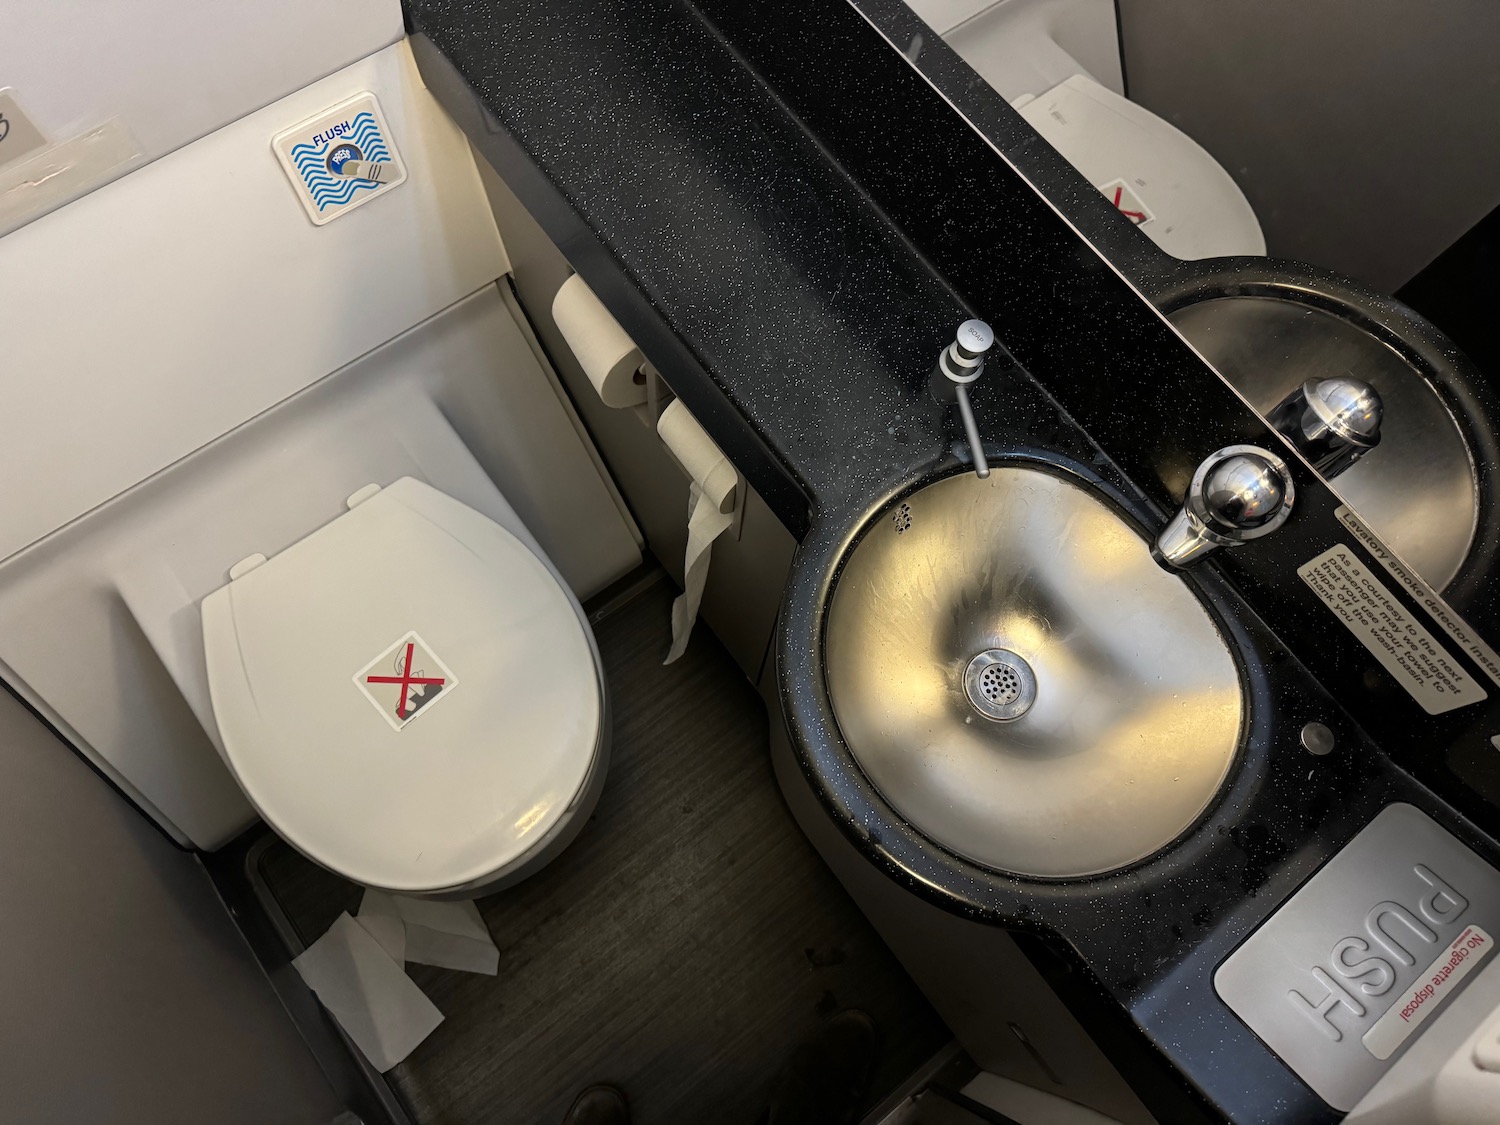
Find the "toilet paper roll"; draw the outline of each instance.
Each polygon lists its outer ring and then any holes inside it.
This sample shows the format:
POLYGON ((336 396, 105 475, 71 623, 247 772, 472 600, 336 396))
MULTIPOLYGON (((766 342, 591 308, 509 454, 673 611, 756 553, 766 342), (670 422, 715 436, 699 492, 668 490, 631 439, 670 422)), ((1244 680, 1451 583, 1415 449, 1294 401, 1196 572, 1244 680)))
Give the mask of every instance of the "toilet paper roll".
POLYGON ((685 652, 706 584, 713 542, 733 523, 739 475, 680 400, 674 400, 664 411, 657 425, 659 435, 692 480, 689 496, 688 534, 684 567, 684 591, 672 604, 672 644, 664 664, 670 664, 685 652))
POLYGON ((738 476, 732 465, 680 400, 673 400, 663 412, 657 424, 658 434, 688 475, 721 511, 733 511, 738 476))
POLYGON ((647 390, 641 371, 644 360, 640 351, 581 278, 575 274, 564 283, 554 298, 552 312, 555 323, 603 402, 614 409, 635 406, 646 402, 647 390))

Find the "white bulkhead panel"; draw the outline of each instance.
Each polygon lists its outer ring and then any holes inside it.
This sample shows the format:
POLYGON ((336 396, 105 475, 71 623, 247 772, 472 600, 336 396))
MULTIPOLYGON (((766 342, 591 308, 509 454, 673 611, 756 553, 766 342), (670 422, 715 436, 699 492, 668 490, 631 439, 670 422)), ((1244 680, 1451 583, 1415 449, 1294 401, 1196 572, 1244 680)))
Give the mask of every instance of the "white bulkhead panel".
POLYGON ((49 0, 5 4, 0 50, 0 96, 32 126, 41 144, 25 144, 19 135, 0 139, 0 235, 402 39, 403 23, 399 0, 257 0, 253 3, 206 3, 201 0, 131 0, 128 4, 90 0, 49 0))
POLYGON ((0 492, 0 558, 6 557, 508 271, 505 258, 466 140, 422 85, 404 41, 238 121, 0 239, 0 306, 6 309, 7 332, 0 386, 8 405, 0 425, 0 478, 29 484, 0 492), (310 222, 271 146, 275 135, 364 91, 376 94, 407 168, 407 182, 323 227, 310 222))

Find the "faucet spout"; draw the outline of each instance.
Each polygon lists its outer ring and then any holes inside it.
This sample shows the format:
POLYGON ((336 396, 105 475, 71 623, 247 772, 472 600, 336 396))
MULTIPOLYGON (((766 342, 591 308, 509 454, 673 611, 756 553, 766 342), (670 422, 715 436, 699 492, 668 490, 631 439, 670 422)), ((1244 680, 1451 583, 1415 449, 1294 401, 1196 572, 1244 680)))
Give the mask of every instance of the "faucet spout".
POLYGON ((983 321, 972 318, 960 325, 955 339, 940 355, 931 379, 933 394, 940 402, 956 402, 976 475, 982 479, 987 478, 990 471, 968 393, 968 386, 977 381, 984 370, 986 355, 996 344, 993 329, 983 321))
POLYGON ((989 478, 990 472, 975 418, 965 385, 959 384, 954 387, 956 400, 964 429, 969 445, 976 475, 981 479, 989 478))
POLYGON ((1366 382, 1347 376, 1319 380, 1311 378, 1294 390, 1266 417, 1270 425, 1288 439, 1325 479, 1332 479, 1349 468, 1379 443, 1384 411, 1383 402, 1377 390, 1366 382))
POLYGON ((1196 470, 1180 508, 1157 537, 1151 553, 1158 563, 1168 569, 1185 569, 1220 547, 1233 547, 1278 529, 1290 515, 1295 499, 1295 487, 1287 465, 1279 456, 1253 445, 1233 445, 1210 454, 1196 470))

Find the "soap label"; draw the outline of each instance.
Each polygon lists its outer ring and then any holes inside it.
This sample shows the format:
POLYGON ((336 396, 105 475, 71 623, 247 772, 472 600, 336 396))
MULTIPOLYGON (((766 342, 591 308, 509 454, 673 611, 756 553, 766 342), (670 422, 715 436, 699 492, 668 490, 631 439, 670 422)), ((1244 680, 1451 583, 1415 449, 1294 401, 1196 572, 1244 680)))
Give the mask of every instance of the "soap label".
POLYGON ((1337 545, 1297 569, 1300 577, 1391 675, 1428 714, 1435 715, 1486 699, 1487 695, 1421 622, 1409 614, 1349 546, 1337 545))

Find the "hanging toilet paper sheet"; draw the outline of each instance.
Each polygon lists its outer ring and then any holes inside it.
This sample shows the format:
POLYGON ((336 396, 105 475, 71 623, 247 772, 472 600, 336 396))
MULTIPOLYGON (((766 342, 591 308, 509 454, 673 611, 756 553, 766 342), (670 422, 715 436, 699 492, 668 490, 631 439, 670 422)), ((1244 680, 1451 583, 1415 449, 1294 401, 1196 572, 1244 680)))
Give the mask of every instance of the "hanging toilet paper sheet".
POLYGON ((672 643, 664 664, 670 664, 682 656, 686 648, 697 616, 708 574, 713 542, 730 526, 734 517, 733 512, 720 512, 718 503, 695 482, 690 487, 688 533, 684 570, 684 591, 674 600, 671 611, 672 643))
POLYGON ((737 502, 738 473, 682 402, 675 399, 663 412, 657 426, 659 436, 690 478, 688 531, 684 570, 684 592, 672 604, 673 641, 664 664, 671 664, 684 653, 702 600, 714 541, 732 525, 737 502))
POLYGON ((337 919, 327 932, 292 962, 294 967, 374 1067, 384 1073, 399 1063, 441 1023, 444 1017, 370 932, 346 912, 337 919))

